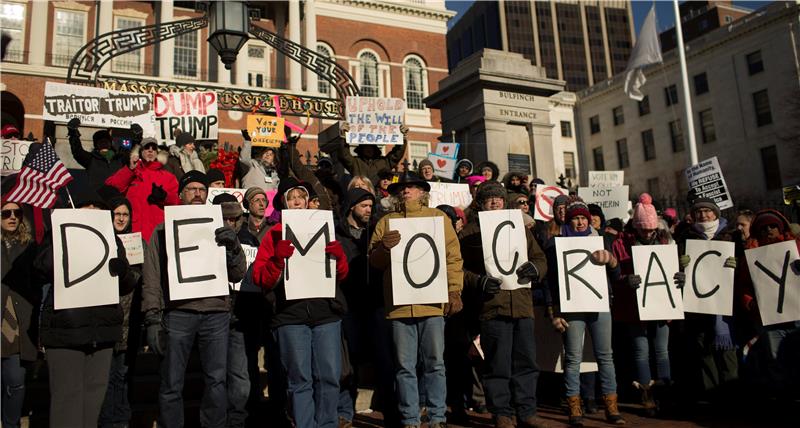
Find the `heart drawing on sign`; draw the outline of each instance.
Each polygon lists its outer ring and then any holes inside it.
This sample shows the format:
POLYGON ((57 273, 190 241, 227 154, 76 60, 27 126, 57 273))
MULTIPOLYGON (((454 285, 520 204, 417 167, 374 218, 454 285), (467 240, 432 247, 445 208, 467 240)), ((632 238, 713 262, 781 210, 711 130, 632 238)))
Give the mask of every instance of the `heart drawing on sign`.
POLYGON ((438 164, 439 168, 444 168, 447 162, 445 160, 439 159, 437 161, 437 166, 438 164))
POLYGON ((449 150, 449 146, 443 146, 443 148, 442 149, 444 153, 447 153, 449 150))

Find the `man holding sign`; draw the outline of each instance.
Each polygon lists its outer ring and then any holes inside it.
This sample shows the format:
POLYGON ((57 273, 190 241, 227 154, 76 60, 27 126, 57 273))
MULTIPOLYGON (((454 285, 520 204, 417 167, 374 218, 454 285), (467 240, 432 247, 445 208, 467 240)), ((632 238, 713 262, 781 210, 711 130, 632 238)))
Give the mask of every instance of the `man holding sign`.
POLYGON ((380 150, 379 146, 372 144, 358 144, 354 150, 357 156, 352 155, 346 140, 346 134, 350 130, 350 126, 348 122, 339 122, 339 129, 341 142, 336 153, 338 159, 349 172, 353 176, 367 176, 374 183, 378 183, 378 173, 382 170, 390 171, 404 158, 407 141, 408 126, 400 125, 399 128, 402 134, 402 144, 395 144, 392 149, 386 156, 382 156, 380 150))

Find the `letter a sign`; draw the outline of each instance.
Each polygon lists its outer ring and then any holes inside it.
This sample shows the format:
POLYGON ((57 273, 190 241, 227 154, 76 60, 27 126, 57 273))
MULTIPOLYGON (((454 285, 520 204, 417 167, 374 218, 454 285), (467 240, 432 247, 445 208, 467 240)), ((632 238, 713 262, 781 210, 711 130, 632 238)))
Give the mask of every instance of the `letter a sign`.
POLYGON ((562 312, 610 312, 608 285, 605 267, 592 263, 591 258, 592 252, 604 249, 602 237, 596 236, 589 237, 556 237, 556 246, 560 304, 562 312))
POLYGON ((530 288, 530 282, 523 284, 519 284, 516 269, 523 263, 527 261, 527 242, 521 209, 508 210, 480 211, 479 216, 484 262, 487 274, 493 277, 502 279, 501 290, 513 290, 519 288, 530 288))
POLYGON ((755 290, 760 314, 764 325, 769 325, 800 320, 800 277, 790 266, 792 262, 799 259, 797 244, 794 240, 790 240, 761 247, 747 250, 745 252, 750 273, 755 290))
POLYGON ((444 303, 448 301, 447 267, 445 251, 445 245, 443 217, 425 217, 421 218, 396 218, 389 219, 389 230, 397 230, 400 234, 401 242, 390 250, 391 264, 393 300, 393 305, 422 304, 433 304, 444 303))
POLYGON ((636 290, 639 315, 640 320, 661 320, 684 319, 684 311, 681 291, 675 285, 673 277, 679 269, 677 249, 677 245, 637 245, 632 247, 634 273, 640 276, 642 280, 640 287, 636 290))

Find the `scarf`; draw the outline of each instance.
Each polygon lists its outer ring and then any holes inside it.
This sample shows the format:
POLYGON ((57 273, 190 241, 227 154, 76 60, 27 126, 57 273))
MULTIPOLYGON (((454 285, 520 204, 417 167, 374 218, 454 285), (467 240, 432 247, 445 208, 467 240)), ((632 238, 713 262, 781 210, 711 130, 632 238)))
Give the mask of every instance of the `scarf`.
POLYGON ((715 235, 719 227, 719 222, 720 224, 719 218, 715 220, 710 222, 696 223, 697 227, 706 237, 706 239, 712 239, 715 235))
POLYGON ((183 148, 179 148, 176 144, 170 147, 170 153, 178 158, 181 164, 181 168, 186 174, 190 171, 195 170, 205 173, 205 168, 203 162, 199 158, 197 151, 194 151, 190 154, 183 150, 183 148))
POLYGON ((587 227, 585 231, 581 232, 577 231, 572 228, 570 224, 565 224, 561 226, 561 235, 559 236, 566 237, 581 237, 588 236, 597 235, 595 231, 591 227, 587 227))

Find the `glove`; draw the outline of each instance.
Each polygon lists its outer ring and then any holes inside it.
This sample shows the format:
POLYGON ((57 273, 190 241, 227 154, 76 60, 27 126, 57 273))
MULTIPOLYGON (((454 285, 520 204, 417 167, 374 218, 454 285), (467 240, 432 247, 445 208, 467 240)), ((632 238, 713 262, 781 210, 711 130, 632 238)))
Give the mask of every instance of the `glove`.
POLYGON ((734 257, 730 257, 726 259, 724 263, 724 267, 728 268, 735 269, 737 265, 737 259, 734 257))
POLYGON ((409 127, 404 124, 401 124, 399 127, 399 129, 404 136, 406 136, 409 130, 409 127))
POLYGON ((629 287, 634 290, 638 289, 639 288, 642 281, 640 276, 639 275, 631 274, 626 277, 626 282, 629 287))
POLYGON ((80 127, 81 123, 79 119, 77 118, 71 118, 67 125, 68 129, 68 136, 70 137, 74 137, 79 138, 81 135, 78 129, 80 127))
POLYGON ((556 317, 554 317, 551 322, 552 326, 553 324, 554 329, 561 333, 564 333, 569 326, 569 325, 564 318, 556 317))
POLYGON ((275 256, 281 259, 285 259, 290 258, 293 254, 295 249, 292 245, 290 240, 280 240, 277 244, 275 250, 275 256))
POLYGON ((445 316, 452 316, 460 312, 463 308, 463 304, 460 291, 449 291, 448 294, 448 303, 445 303, 443 311, 445 316))
POLYGON ((682 289, 683 288, 685 284, 686 276, 684 272, 676 272, 673 278, 675 284, 678 289, 682 289))
POLYGON ((604 249, 602 250, 593 251, 591 259, 593 264, 600 265, 609 265, 612 269, 617 266, 617 262, 615 258, 612 253, 604 249))
POLYGON ((223 226, 215 230, 215 241, 218 246, 225 246, 226 251, 234 251, 239 244, 237 236, 235 231, 229 227, 223 226))
POLYGON ((793 271, 796 275, 800 276, 800 259, 799 259, 792 262, 791 265, 793 271))
POLYGON ((153 183, 151 193, 147 198, 147 202, 153 205, 163 205, 166 199, 167 195, 166 191, 160 186, 153 183))
POLYGON ((681 269, 685 269, 689 264, 691 259, 690 260, 690 256, 684 254, 679 257, 679 265, 681 269))
POLYGON ((534 264, 530 261, 526 261, 516 269, 516 273, 518 277, 518 283, 522 284, 526 284, 530 282, 535 282, 539 279, 539 274, 538 270, 534 264))
POLYGON ((108 265, 110 276, 121 277, 128 271, 130 265, 126 258, 121 258, 117 257, 109 260, 109 265, 108 265))
POLYGON ((241 130, 241 132, 242 135, 244 140, 247 141, 251 141, 251 139, 249 135, 249 132, 245 129, 241 130))
POLYGON ((494 295, 499 293, 502 282, 503 280, 486 275, 480 277, 480 285, 483 292, 488 295, 494 295))
POLYGON ((159 313, 150 312, 145 316, 146 334, 146 341, 151 351, 160 357, 164 355, 163 334, 163 328, 161 322, 161 317, 159 313))
POLYGON ((132 141, 136 144, 140 143, 142 141, 143 131, 142 127, 138 124, 134 123, 130 125, 130 130, 132 134, 132 141))
POLYGON ((384 247, 389 250, 399 244, 401 237, 399 231, 393 230, 388 230, 384 235, 381 242, 384 247))
POLYGON ((334 240, 328 243, 325 247, 325 254, 329 254, 337 260, 341 260, 346 258, 342 245, 339 241, 334 240))

